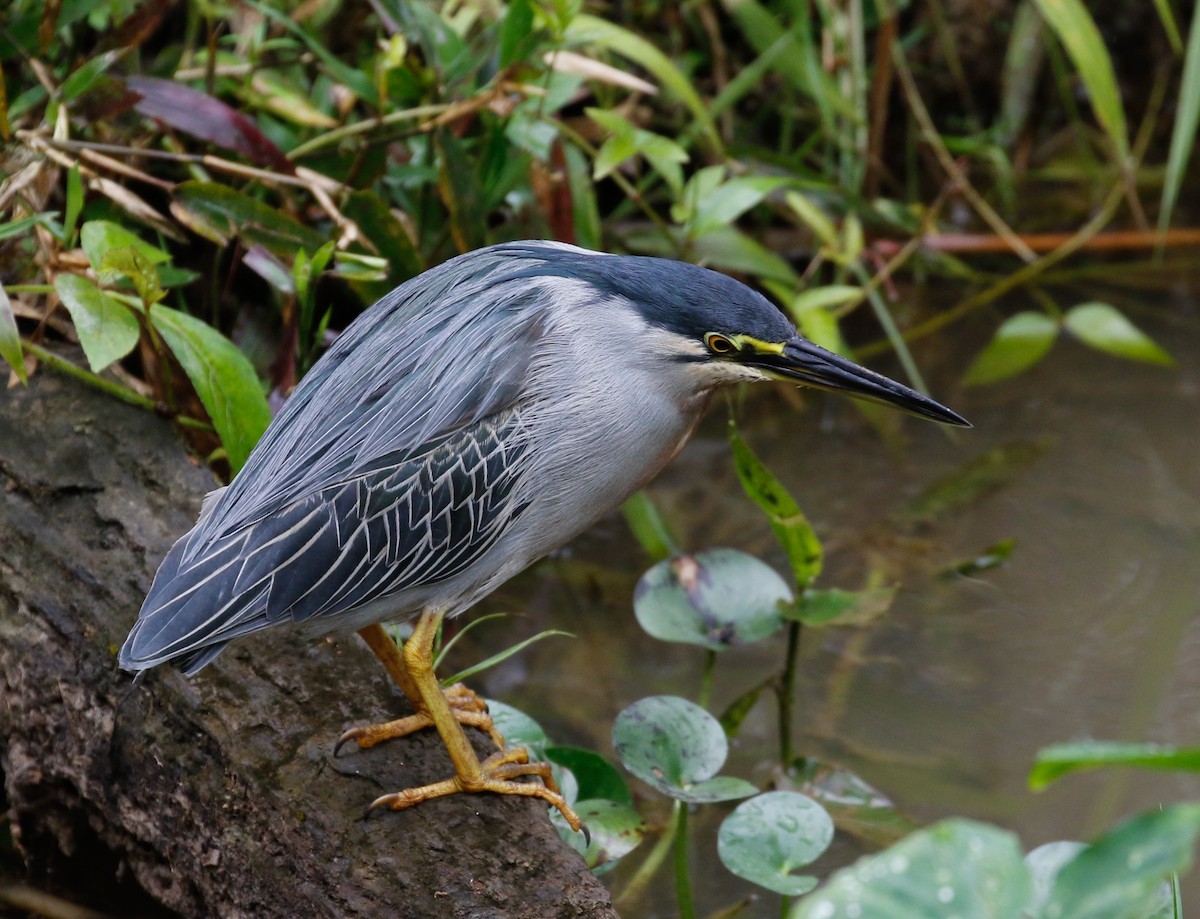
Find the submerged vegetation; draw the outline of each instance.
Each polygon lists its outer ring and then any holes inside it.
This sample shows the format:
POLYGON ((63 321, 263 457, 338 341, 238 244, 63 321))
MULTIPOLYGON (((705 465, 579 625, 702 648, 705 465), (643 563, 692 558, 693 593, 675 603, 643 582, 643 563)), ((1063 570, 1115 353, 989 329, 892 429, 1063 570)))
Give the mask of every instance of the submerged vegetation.
MULTIPOLYGON (((1200 235, 1179 220, 1200 112, 1200 28, 1180 21, 1168 0, 1089 10, 1080 0, 1018 0, 988 5, 836 0, 706 0, 609 6, 576 0, 160 3, 129 0, 12 0, 0 20, 0 355, 14 385, 36 372, 66 372, 173 419, 222 475, 237 472, 281 399, 319 355, 329 335, 389 288, 459 252, 505 240, 543 236, 608 250, 674 256, 735 273, 776 300, 811 340, 862 359, 890 350, 916 388, 924 385, 910 346, 920 341, 932 360, 954 351, 966 319, 989 340, 961 369, 966 384, 988 385, 1032 367, 1065 335, 1112 357, 1170 365, 1171 354, 1114 305, 1077 292, 1083 278, 1119 286, 1170 266, 1200 235), (913 307, 916 286, 935 278, 952 286, 958 300, 934 312, 913 307)), ((664 523, 643 499, 628 508, 630 523, 657 564, 637 594, 636 615, 650 635, 703 648, 707 676, 694 701, 660 696, 635 702, 614 726, 614 745, 628 771, 671 801, 669 820, 620 895, 630 901, 671 855, 681 916, 699 915, 688 880, 688 809, 746 798, 725 820, 717 844, 728 869, 781 896, 781 915, 808 917, 930 915, 955 901, 964 916, 1150 917, 1179 911, 1166 876, 1186 866, 1200 821, 1198 805, 1179 804, 1120 826, 1087 848, 1061 843, 1024 856, 1009 833, 957 820, 916 832, 875 789, 794 749, 792 700, 800 629, 860 626, 888 610, 890 591, 817 588, 823 548, 794 501, 734 432, 731 446, 746 493, 763 509, 792 569, 786 580, 755 559, 725 549, 681 555, 664 523), (764 793, 741 778, 720 775, 726 745, 751 707, 770 697, 778 703, 778 788, 764 793), (720 651, 782 630, 789 636, 780 669, 716 716, 707 710, 720 651), (889 848, 837 873, 812 895, 816 879, 794 873, 823 853, 835 826, 889 848), (687 588, 701 569, 718 598, 687 588)), ((594 837, 586 857, 600 869, 631 852, 644 831, 620 773, 593 752, 552 746, 529 720, 508 711, 504 729, 573 774, 594 837)), ((1101 745, 1047 751, 1033 782, 1091 764, 1196 769, 1194 751, 1101 745)))

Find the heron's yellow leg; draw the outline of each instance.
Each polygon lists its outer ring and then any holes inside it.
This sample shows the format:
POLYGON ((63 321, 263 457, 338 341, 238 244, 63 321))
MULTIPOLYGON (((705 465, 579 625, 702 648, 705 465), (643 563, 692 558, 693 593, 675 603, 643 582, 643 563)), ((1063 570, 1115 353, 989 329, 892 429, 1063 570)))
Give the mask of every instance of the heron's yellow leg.
MULTIPOLYGON (((423 701, 421 694, 409 673, 400 650, 392 639, 380 625, 372 625, 359 631, 359 635, 379 659, 392 678, 405 694, 416 713, 410 716, 384 723, 352 728, 341 735, 334 747, 335 754, 347 743, 354 740, 361 749, 370 748, 381 742, 402 737, 435 724, 423 701)), ((471 690, 460 682, 442 691, 459 723, 485 731, 500 750, 505 747, 505 741, 488 714, 486 704, 471 690)))
MULTIPOLYGON (((428 800, 452 794, 488 792, 538 797, 557 808, 574 830, 582 830, 582 822, 566 802, 553 779, 547 763, 529 763, 527 751, 522 748, 503 749, 480 761, 463 729, 463 716, 479 713, 455 707, 454 700, 463 696, 457 692, 448 697, 437 680, 433 665, 433 646, 441 614, 426 612, 420 618, 411 637, 396 654, 403 676, 395 672, 387 657, 375 648, 374 639, 363 636, 381 658, 419 713, 411 718, 424 716, 438 731, 454 766, 455 776, 446 780, 380 797, 371 806, 400 810, 428 800), (541 784, 529 784, 517 780, 527 775, 541 779, 541 784)), ((383 634, 394 652, 396 646, 383 634)))

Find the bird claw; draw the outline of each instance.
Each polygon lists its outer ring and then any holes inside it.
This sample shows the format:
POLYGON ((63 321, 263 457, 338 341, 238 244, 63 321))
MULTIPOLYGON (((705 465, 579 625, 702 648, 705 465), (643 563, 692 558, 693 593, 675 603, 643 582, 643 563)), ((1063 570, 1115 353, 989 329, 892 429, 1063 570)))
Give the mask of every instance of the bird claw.
POLYGON ((367 815, 379 809, 402 810, 435 798, 461 793, 480 793, 484 792, 540 798, 558 810, 572 829, 585 834, 585 839, 590 843, 590 834, 582 821, 566 801, 552 775, 550 765, 542 762, 529 762, 525 748, 512 748, 497 752, 480 763, 480 774, 472 776, 457 775, 442 781, 381 796, 368 806, 367 815), (539 779, 541 783, 528 783, 516 780, 530 775, 539 779))
MULTIPOLYGON (((419 712, 390 722, 350 728, 339 737, 333 748, 333 755, 337 756, 343 747, 351 741, 355 741, 360 749, 368 749, 382 742, 403 737, 422 729, 437 726, 429 713, 419 712)), ((478 728, 487 734, 499 750, 504 750, 505 741, 489 714, 484 700, 460 682, 443 690, 455 719, 461 725, 478 728)))

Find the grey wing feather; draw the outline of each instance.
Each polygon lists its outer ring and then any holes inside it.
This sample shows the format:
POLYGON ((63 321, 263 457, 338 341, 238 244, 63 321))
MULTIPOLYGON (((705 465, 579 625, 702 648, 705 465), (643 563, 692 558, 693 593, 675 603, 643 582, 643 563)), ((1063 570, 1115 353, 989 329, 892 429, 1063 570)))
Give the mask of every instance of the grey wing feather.
POLYGON ((523 261, 501 247, 449 262, 396 289, 356 321, 304 379, 231 485, 210 497, 194 529, 177 542, 162 565, 119 659, 125 669, 142 669, 173 659, 192 673, 211 660, 226 642, 279 621, 330 617, 401 590, 450 578, 481 557, 523 508, 513 497, 515 458, 526 448, 520 416, 520 389, 543 333, 544 290, 539 284, 511 283, 523 261))
POLYGON ((121 665, 136 670, 174 659, 193 672, 216 655, 213 647, 280 621, 299 622, 319 617, 331 617, 411 587, 439 582, 458 574, 483 555, 525 507, 511 495, 519 476, 513 465, 522 452, 517 411, 511 411, 496 420, 449 437, 423 455, 376 467, 353 480, 328 488, 231 535, 189 562, 191 532, 177 543, 159 570, 138 622, 122 650, 121 665))

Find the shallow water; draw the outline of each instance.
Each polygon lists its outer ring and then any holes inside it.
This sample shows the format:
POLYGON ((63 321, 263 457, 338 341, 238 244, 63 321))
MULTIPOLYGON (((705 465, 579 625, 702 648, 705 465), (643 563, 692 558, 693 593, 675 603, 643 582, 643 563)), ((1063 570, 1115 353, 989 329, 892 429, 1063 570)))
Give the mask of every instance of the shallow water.
MULTIPOLYGON (((1163 293, 1141 311, 1119 303, 1178 360, 1174 370, 1130 364, 1061 340, 1041 366, 1020 378, 988 388, 954 387, 974 348, 944 362, 943 377, 930 381, 935 395, 974 422, 974 430, 954 433, 914 419, 903 420, 900 444, 885 444, 846 401, 807 396, 797 413, 780 393, 757 393, 739 409, 744 435, 794 493, 827 545, 825 586, 860 587, 872 571, 901 586, 894 608, 870 629, 805 634, 796 733, 798 751, 836 762, 858 773, 921 823, 956 814, 988 820, 1018 832, 1027 849, 1054 838, 1089 838, 1123 817, 1165 802, 1200 798, 1200 779, 1121 769, 1067 778, 1043 794, 1030 793, 1024 782, 1034 754, 1046 744, 1085 738, 1200 744, 1200 316, 1186 295, 1163 293), (924 490, 987 454, 997 475, 969 502, 920 521, 903 512, 924 490), (1011 558, 999 568, 947 580, 938 573, 1006 538, 1016 541, 1011 558)), ((522 611, 505 625, 484 627, 467 655, 485 654, 545 627, 571 630, 577 638, 545 641, 475 681, 481 688, 535 716, 557 741, 612 753, 608 734, 616 712, 642 696, 662 693, 696 697, 702 658, 697 650, 663 644, 642 634, 629 608, 633 586, 647 562, 615 515, 568 548, 504 588, 487 607, 522 611)), ((764 521, 740 493, 724 439, 725 408, 717 404, 695 440, 650 491, 685 548, 733 545, 786 568, 764 521)), ((716 864, 714 828, 728 807, 710 807, 694 821, 696 898, 701 915, 730 904, 751 890, 716 864)), ((717 668, 714 711, 781 665, 783 634, 770 642, 725 653, 717 668)), ((773 704, 761 701, 743 728, 725 771, 765 784, 776 747, 773 704)), ((628 916, 673 916, 674 901, 666 877, 628 916)), ((777 900, 769 894, 743 916, 777 916, 777 900)), ((843 841, 831 858, 853 859, 860 849, 843 841)), ((1200 877, 1190 878, 1184 891, 1200 889, 1200 877)))

